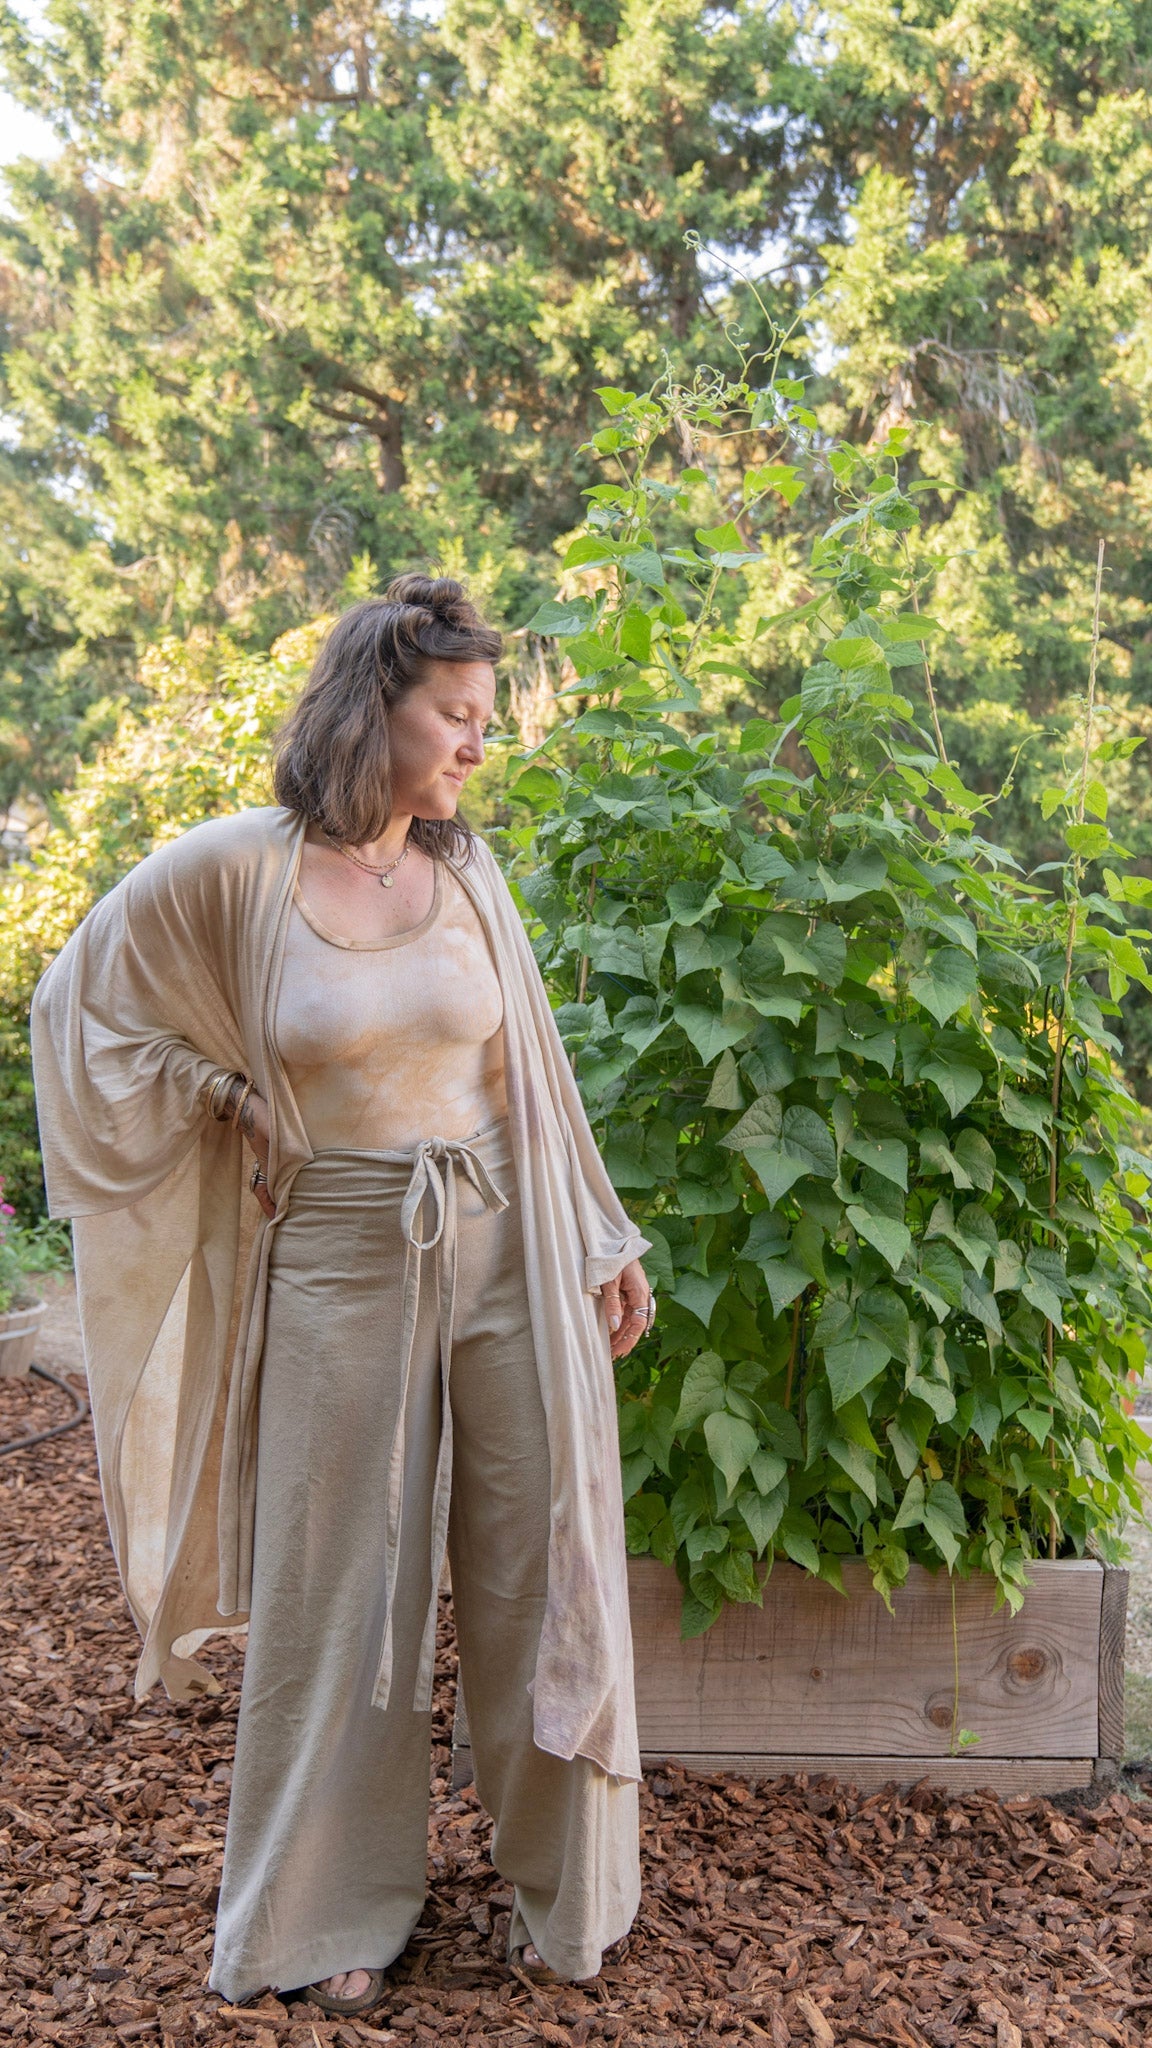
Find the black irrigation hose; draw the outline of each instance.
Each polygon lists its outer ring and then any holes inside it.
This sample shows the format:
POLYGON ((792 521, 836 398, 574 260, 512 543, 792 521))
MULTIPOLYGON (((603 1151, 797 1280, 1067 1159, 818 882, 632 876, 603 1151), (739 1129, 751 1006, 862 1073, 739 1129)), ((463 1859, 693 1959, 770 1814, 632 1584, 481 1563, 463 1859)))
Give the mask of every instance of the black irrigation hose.
POLYGON ((75 1412, 68 1420, 51 1428, 11 1440, 0 1444, 0 1455, 29 1448, 58 1437, 74 1429, 90 1415, 90 1408, 87 1398, 81 1394, 64 1378, 34 1362, 30 1366, 31 1372, 53 1383, 69 1395, 75 1405, 75 1412))

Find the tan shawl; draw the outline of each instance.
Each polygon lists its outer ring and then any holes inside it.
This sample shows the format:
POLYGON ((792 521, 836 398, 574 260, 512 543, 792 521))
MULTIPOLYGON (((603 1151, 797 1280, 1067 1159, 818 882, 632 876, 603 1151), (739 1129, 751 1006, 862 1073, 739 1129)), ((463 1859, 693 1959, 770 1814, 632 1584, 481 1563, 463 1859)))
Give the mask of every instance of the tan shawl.
MULTIPOLYGON (((281 1213, 297 1170, 312 1156, 272 1038, 271 1021, 303 834, 302 821, 283 809, 258 809, 202 824, 146 859, 92 911, 43 978, 33 1006, 33 1050, 50 1211, 75 1218, 78 1290, 105 1503, 120 1575, 144 1643, 136 1684, 140 1696, 160 1677, 175 1698, 215 1687, 193 1654, 209 1632, 243 1623, 249 1602, 258 1385, 268 1248, 273 1230, 247 1192, 243 1143, 195 1102, 196 1056, 249 1072, 271 1107, 271 1188, 281 1213)), ((537 1746, 566 1759, 580 1753, 619 1777, 639 1777, 612 1362, 598 1288, 649 1246, 626 1217, 597 1150, 520 917, 491 851, 481 843, 471 865, 455 867, 483 922, 502 982, 510 1123, 522 1203, 527 1279, 550 1451, 552 1508, 547 1601, 533 1695, 537 1746)))

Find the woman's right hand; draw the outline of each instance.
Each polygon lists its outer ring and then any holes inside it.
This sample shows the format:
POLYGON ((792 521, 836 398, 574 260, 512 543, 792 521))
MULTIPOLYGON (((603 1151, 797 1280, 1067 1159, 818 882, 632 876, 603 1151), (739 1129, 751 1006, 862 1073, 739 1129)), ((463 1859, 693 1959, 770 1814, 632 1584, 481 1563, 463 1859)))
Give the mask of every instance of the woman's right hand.
MULTIPOLYGON (((270 1125, 267 1101, 254 1090, 248 1095, 240 1120, 240 1127, 262 1171, 266 1175, 268 1170, 270 1139, 270 1125)), ((266 1182, 261 1180, 254 1190, 255 1196, 265 1214, 271 1219, 276 1215, 276 1209, 266 1182)))

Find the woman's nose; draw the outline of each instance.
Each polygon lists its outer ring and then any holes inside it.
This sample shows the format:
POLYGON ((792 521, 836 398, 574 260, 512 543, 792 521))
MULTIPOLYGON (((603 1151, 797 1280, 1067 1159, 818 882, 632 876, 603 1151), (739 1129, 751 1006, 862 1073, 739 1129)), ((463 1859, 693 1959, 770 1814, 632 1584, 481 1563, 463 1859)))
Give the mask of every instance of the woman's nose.
POLYGON ((458 752, 470 761, 481 764, 485 757, 484 737, 482 731, 478 728, 463 736, 458 752))

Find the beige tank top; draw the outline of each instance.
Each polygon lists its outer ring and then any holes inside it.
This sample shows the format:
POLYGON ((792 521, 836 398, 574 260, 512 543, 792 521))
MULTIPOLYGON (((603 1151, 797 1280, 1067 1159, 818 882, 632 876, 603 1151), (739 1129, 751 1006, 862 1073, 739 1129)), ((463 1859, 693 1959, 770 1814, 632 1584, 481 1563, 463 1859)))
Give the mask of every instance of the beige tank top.
POLYGON ((465 1139, 506 1113, 501 989, 487 939, 466 890, 443 862, 435 862, 433 904, 420 924, 380 942, 349 941, 324 928, 296 889, 290 918, 275 1017, 275 1040, 312 1149, 409 1149, 429 1136, 465 1139))

